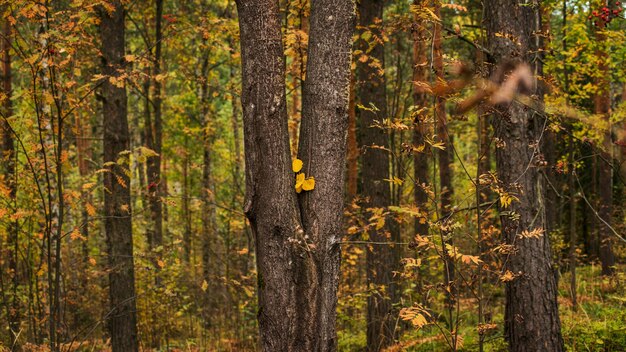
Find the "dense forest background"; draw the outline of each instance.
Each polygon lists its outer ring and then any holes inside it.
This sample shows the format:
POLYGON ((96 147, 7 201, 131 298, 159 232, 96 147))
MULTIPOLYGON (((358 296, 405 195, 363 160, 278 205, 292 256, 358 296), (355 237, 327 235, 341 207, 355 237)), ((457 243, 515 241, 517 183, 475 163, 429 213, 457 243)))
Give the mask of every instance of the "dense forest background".
POLYGON ((503 1, 451 0, 236 0, 1 0, 0 152, 0 351, 258 351, 626 351, 625 267, 626 249, 626 22, 620 1, 588 0, 503 1))

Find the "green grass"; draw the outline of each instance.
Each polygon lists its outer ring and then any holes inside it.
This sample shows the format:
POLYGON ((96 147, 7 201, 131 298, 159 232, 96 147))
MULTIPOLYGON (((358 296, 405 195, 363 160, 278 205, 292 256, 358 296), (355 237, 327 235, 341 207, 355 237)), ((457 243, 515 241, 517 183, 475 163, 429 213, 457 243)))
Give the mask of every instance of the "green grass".
MULTIPOLYGON (((567 351, 578 352, 613 352, 626 351, 626 296, 624 267, 618 268, 618 275, 613 278, 603 278, 600 274, 600 267, 595 264, 577 268, 577 286, 578 306, 575 311, 571 302, 569 272, 563 274, 559 281, 559 306, 563 336, 567 351)), ((418 352, 451 350, 436 326, 430 325, 418 330, 412 327, 403 327, 399 343, 388 351, 413 351, 418 352)), ((460 319, 459 334, 462 340, 462 345, 457 351, 478 351, 478 342, 476 301, 472 299, 462 299, 460 307, 460 319)), ((497 299, 492 302, 493 312, 492 322, 498 326, 485 337, 484 350, 488 352, 508 351, 503 334, 503 298, 500 292, 496 292, 497 299)), ((348 331, 339 331, 339 351, 358 351, 364 349, 366 342, 364 321, 352 321, 348 331)), ((365 315, 358 315, 362 320, 365 315)))

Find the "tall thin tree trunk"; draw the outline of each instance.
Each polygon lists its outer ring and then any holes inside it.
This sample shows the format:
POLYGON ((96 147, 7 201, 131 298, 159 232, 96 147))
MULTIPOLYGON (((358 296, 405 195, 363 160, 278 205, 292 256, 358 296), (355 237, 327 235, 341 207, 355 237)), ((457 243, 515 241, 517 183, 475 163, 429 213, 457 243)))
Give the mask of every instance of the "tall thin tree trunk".
MULTIPOLYGON (((7 19, 2 20, 2 38, 0 38, 0 45, 2 56, 2 87, 0 91, 5 95, 1 108, 2 114, 0 118, 0 131, 2 134, 2 144, 0 150, 0 160, 4 166, 1 168, 4 183, 8 190, 8 197, 12 212, 17 211, 17 192, 16 155, 15 144, 12 131, 7 119, 13 114, 12 101, 11 103, 12 91, 11 48, 11 42, 12 34, 11 25, 7 19)), ((11 297, 8 318, 11 339, 16 340, 20 331, 20 314, 18 294, 19 277, 18 272, 19 248, 19 230, 17 220, 12 221, 10 219, 7 228, 7 246, 9 277, 11 278, 10 297, 11 297)))
MULTIPOLYGON (((576 274, 576 249, 577 245, 576 193, 575 178, 576 174, 575 157, 574 158, 576 146, 574 136, 574 125, 570 122, 569 129, 568 173, 569 203, 569 253, 570 285, 571 298, 573 309, 577 310, 576 274)), ((566 53, 568 48, 567 41, 567 33, 566 29, 567 19, 567 0, 563 0, 562 8, 563 16, 562 22, 563 28, 563 35, 562 44, 563 52, 566 53)), ((569 67, 564 66, 564 92, 566 96, 566 102, 568 101, 569 93, 569 67)))
MULTIPOLYGON (((216 241, 217 231, 215 188, 213 180, 213 153, 212 149, 213 135, 213 118, 209 103, 209 98, 210 94, 209 87, 209 60, 208 53, 206 53, 202 61, 201 74, 200 99, 203 127, 203 153, 201 197, 203 201, 202 206, 202 229, 201 240, 202 256, 202 278, 208 283, 211 289, 211 259, 214 252, 213 245, 216 241)), ((205 324, 210 323, 209 318, 213 303, 208 298, 215 296, 211 290, 205 301, 205 318, 205 324)))
POLYGON ((304 163, 303 173, 315 177, 315 189, 297 194, 294 186, 295 175, 292 170, 285 90, 285 69, 279 3, 272 0, 237 0, 240 27, 243 71, 242 104, 243 108, 246 163, 246 199, 244 208, 256 238, 258 277, 260 348, 265 351, 335 351, 337 346, 335 325, 343 209, 344 175, 345 171, 348 95, 354 2, 348 0, 312 0, 311 5, 309 47, 306 80, 303 87, 302 114, 298 155, 304 163))
MULTIPOLYGON (((545 233, 538 237, 520 236, 525 231, 545 231, 545 192, 543 180, 540 176, 536 159, 540 149, 538 142, 546 122, 534 112, 516 101, 496 106, 493 123, 497 138, 504 142, 496 151, 496 161, 499 179, 506 191, 515 194, 518 199, 501 213, 502 231, 505 242, 515 247, 515 252, 508 255, 505 268, 515 277, 506 283, 505 331, 510 351, 563 351, 564 347, 560 329, 557 300, 557 288, 553 270, 549 237, 545 233)), ((514 0, 486 0, 485 5, 485 17, 489 48, 496 62, 502 65, 529 64, 537 76, 542 74, 541 60, 537 57, 541 44, 539 35, 541 26, 539 1, 522 4, 514 0)), ((504 73, 492 79, 502 82, 504 73)), ((537 93, 537 79, 533 90, 537 93)))
MULTIPOLYGON (((437 149, 438 165, 440 188, 440 208, 439 215, 442 220, 442 230, 443 242, 445 245, 452 244, 452 231, 447 225, 451 224, 450 214, 452 203, 453 190, 451 169, 450 165, 452 161, 453 153, 451 139, 448 133, 447 119, 446 114, 446 99, 442 96, 435 96, 435 115, 436 131, 439 141, 444 143, 445 149, 437 149)), ((447 250, 443 249, 442 252, 444 256, 444 283, 447 288, 447 297, 446 302, 448 310, 448 317, 450 326, 453 326, 452 315, 456 292, 454 283, 455 277, 455 267, 453 258, 450 256, 447 250)), ((433 41, 433 66, 435 77, 437 84, 443 84, 445 81, 442 41, 443 33, 442 23, 436 21, 434 24, 433 41)), ((438 0, 434 0, 434 12, 437 17, 441 18, 441 4, 438 0)))
MULTIPOLYGON (((596 53, 598 57, 599 64, 598 68, 600 72, 595 83, 598 90, 593 99, 594 113, 602 115, 607 123, 608 127, 603 136, 602 153, 601 157, 597 164, 598 168, 598 180, 599 196, 598 215, 605 221, 601 221, 598 226, 599 256, 601 262, 603 275, 614 275, 615 256, 612 249, 611 236, 611 231, 609 227, 612 223, 613 201, 613 170, 612 166, 613 162, 613 148, 610 117, 611 103, 609 73, 609 69, 606 63, 606 58, 608 54, 599 49, 596 53)), ((595 32, 596 42, 601 43, 607 39, 603 32, 606 26, 604 22, 600 20, 598 22, 598 28, 595 32)))
MULTIPOLYGON (((130 180, 125 170, 130 165, 118 164, 118 160, 123 159, 122 163, 129 163, 128 157, 121 153, 129 149, 130 138, 127 115, 127 100, 125 88, 116 87, 106 78, 102 85, 103 104, 104 152, 104 163, 114 163, 104 175, 104 208, 106 240, 108 252, 110 313, 106 324, 111 338, 111 345, 113 352, 129 352, 138 351, 138 344, 133 255, 132 220, 130 189, 130 180)), ((119 77, 124 66, 125 45, 124 8, 119 0, 111 1, 115 11, 111 12, 101 9, 102 70, 105 77, 119 77)))
POLYGON ((186 263, 190 263, 192 243, 191 215, 190 210, 190 188, 189 165, 190 154, 188 150, 189 144, 189 139, 186 134, 184 139, 183 162, 182 170, 183 182, 183 188, 182 213, 184 227, 183 234, 183 256, 186 263))
MULTIPOLYGON (((427 121, 428 117, 428 93, 423 87, 428 81, 428 40, 426 36, 426 22, 416 15, 411 30, 413 42, 412 63, 413 69, 412 82, 413 80, 412 94, 414 109, 412 143, 414 148, 425 148, 421 151, 415 152, 413 156, 413 166, 414 190, 413 195, 415 204, 421 212, 421 216, 416 218, 414 222, 414 233, 423 236, 427 236, 429 232, 428 215, 428 205, 429 201, 426 189, 428 182, 428 157, 425 140, 428 133, 427 121)), ((418 270, 418 281, 417 286, 418 292, 422 297, 422 303, 426 304, 427 299, 423 288, 424 276, 428 271, 426 256, 417 254, 423 258, 422 265, 418 270)), ((421 8, 427 6, 427 0, 414 0, 414 5, 421 8)))
MULTIPOLYGON (((162 246, 163 238, 163 221, 162 206, 163 186, 161 176, 161 163, 163 159, 162 146, 162 100, 161 91, 162 83, 160 77, 161 70, 162 44, 163 39, 162 34, 163 0, 156 0, 156 16, 155 53, 153 59, 153 94, 152 105, 154 109, 154 121, 147 121, 145 128, 146 132, 146 140, 148 147, 156 152, 158 156, 148 158, 147 163, 148 200, 150 211, 150 223, 148 231, 148 238, 150 250, 154 250, 162 246)), ((157 263, 157 259, 162 253, 158 252, 152 254, 157 256, 154 260, 154 266, 157 271, 160 268, 157 263)), ((147 113, 145 117, 149 118, 151 114, 147 113)))
MULTIPOLYGON (((76 148, 78 160, 78 168, 81 179, 84 180, 89 176, 89 168, 87 158, 90 157, 90 148, 88 128, 84 126, 82 121, 84 117, 77 112, 75 121, 76 125, 76 148)), ((81 233, 82 237, 83 235, 81 252, 83 265, 86 268, 88 264, 89 254, 89 250, 88 246, 90 217, 88 207, 91 206, 92 199, 90 190, 83 190, 81 197, 82 197, 83 206, 81 210, 81 223, 82 221, 81 233)), ((83 274, 81 283, 83 290, 87 284, 87 276, 83 274)))
MULTIPOLYGON (((413 56, 412 60, 413 70, 413 84, 412 95, 414 108, 418 109, 419 113, 415 113, 414 121, 413 140, 414 147, 418 148, 422 147, 426 148, 425 140, 428 130, 426 122, 428 118, 427 110, 428 104, 428 93, 423 87, 427 83, 428 67, 428 41, 425 35, 425 23, 416 16, 415 17, 416 21, 412 29, 413 43, 413 56)), ((428 203, 428 196, 424 188, 428 181, 428 166, 427 155, 425 151, 414 153, 414 178, 415 182, 414 197, 415 203, 420 209, 425 214, 428 203)), ((416 219, 414 224, 415 232, 423 236, 427 235, 429 226, 425 219, 416 219)), ((425 0, 415 0, 414 5, 422 7, 427 6, 425 0)))
MULTIPOLYGON (((375 127, 377 120, 381 126, 383 119, 387 118, 386 92, 384 72, 384 46, 379 43, 372 44, 363 40, 361 49, 368 55, 369 61, 358 68, 357 96, 364 109, 359 110, 360 126, 359 143, 364 149, 361 159, 361 172, 360 179, 362 195, 367 199, 367 208, 386 208, 392 204, 390 183, 384 179, 390 179, 390 157, 388 152, 373 146, 389 148, 389 136, 385 128, 375 127)), ((397 269, 399 262, 398 248, 391 244, 369 245, 367 249, 367 281, 374 289, 368 297, 367 320, 367 347, 369 351, 378 351, 394 342, 396 321, 392 305, 397 301, 397 288, 393 278, 393 272, 397 269)), ((380 0, 361 0, 358 6, 360 27, 371 31, 373 36, 381 37, 384 2, 380 0)), ((391 219, 387 219, 385 226, 379 230, 373 230, 369 235, 371 242, 396 242, 399 234, 391 219)))

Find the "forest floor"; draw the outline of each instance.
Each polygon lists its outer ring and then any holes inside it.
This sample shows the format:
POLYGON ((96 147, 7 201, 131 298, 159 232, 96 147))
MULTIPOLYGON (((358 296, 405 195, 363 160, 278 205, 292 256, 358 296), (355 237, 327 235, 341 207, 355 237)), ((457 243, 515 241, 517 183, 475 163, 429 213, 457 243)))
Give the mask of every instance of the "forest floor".
MULTIPOLYGON (((559 302, 562 331, 567 351, 576 352, 581 351, 598 351, 611 352, 626 351, 626 266, 619 266, 616 277, 610 278, 600 276, 600 265, 587 265, 577 269, 577 309, 573 308, 570 291, 570 272, 564 273, 559 280, 559 302)), ((451 350, 439 329, 433 325, 429 325, 419 330, 403 325, 402 337, 398 344, 386 350, 386 352, 413 351, 418 352, 451 350)), ((476 303, 474 299, 465 298, 460 301, 460 318, 457 351, 478 351, 478 341, 476 303)), ((484 352, 506 351, 507 347, 503 336, 503 295, 502 292, 493 297, 493 317, 494 329, 484 335, 484 352)), ((242 351, 250 348, 241 348, 241 341, 227 338, 223 338, 213 344, 209 340, 210 347, 198 348, 192 339, 185 341, 172 341, 169 349, 162 347, 161 351, 183 352, 210 351, 242 351)), ((339 330, 339 351, 363 351, 365 346, 365 321, 359 321, 350 327, 339 330)), ((84 341, 79 348, 78 343, 64 345, 62 351, 110 351, 106 343, 99 341, 84 341)), ((22 347, 24 352, 49 352, 48 346, 30 344, 22 347)), ((7 348, 0 345, 0 352, 9 352, 7 348)), ((252 341, 248 341, 242 345, 250 346, 252 341)), ((150 348, 142 351, 156 351, 150 348)), ((223 332, 223 336, 227 336, 229 332, 223 332)))
MULTIPOLYGON (((563 273, 559 280, 559 303, 562 332, 567 352, 595 351, 612 352, 626 351, 626 280, 625 267, 619 266, 615 278, 601 277, 600 265, 588 265, 577 269, 577 306, 574 310, 570 287, 570 272, 563 273)), ((387 350, 387 352, 406 351, 424 352, 429 351, 445 351, 450 349, 439 329, 433 326, 429 326, 417 331, 405 331, 399 344, 387 350)), ((461 300, 461 302, 458 351, 479 351, 478 342, 476 303, 473 299, 461 300)), ((507 351, 502 325, 486 334, 484 340, 484 352, 507 351)), ((503 317, 502 296, 495 298, 499 308, 493 310, 492 322, 501 324, 503 317)), ((344 346, 339 350, 346 351, 354 351, 356 346, 344 346)))

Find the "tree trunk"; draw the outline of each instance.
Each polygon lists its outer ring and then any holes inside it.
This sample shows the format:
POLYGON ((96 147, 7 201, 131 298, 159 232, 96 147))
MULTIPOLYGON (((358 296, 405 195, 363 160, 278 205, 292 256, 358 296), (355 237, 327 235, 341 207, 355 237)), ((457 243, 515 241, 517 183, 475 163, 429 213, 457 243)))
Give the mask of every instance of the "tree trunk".
MULTIPOLYGON (((413 43, 413 55, 412 59, 413 71, 413 84, 412 95, 414 107, 420 112, 414 115, 413 146, 417 148, 424 146, 424 151, 415 153, 413 158, 414 166, 414 200, 417 207, 426 215, 426 210, 428 203, 428 196, 424 188, 428 181, 428 164, 426 150, 425 137, 428 132, 426 122, 428 118, 427 108, 428 104, 428 94, 422 85, 427 83, 428 75, 428 40, 425 35, 425 23, 417 16, 415 16, 416 23, 412 29, 413 43)), ((417 218, 414 225, 415 233, 424 236, 428 235, 428 223, 425 221, 427 217, 424 220, 417 218)), ((414 5, 422 7, 427 6, 424 0, 415 0, 414 5)))
MULTIPOLYGON (((414 107, 412 145, 416 148, 425 148, 420 152, 415 152, 413 156, 414 201, 422 216, 414 218, 414 233, 423 236, 427 236, 429 232, 428 215, 428 195, 425 188, 428 183, 428 157, 425 138, 428 134, 427 122, 428 118, 428 92, 423 87, 428 81, 428 41, 425 21, 415 14, 414 23, 411 32, 413 41, 412 64, 413 69, 412 76, 412 95, 414 107)), ((427 305, 427 296, 424 290, 424 276, 428 273, 427 256, 418 251, 417 256, 421 258, 423 265, 417 269, 417 290, 422 299, 422 304, 427 305)), ((427 6, 426 0, 414 0, 414 5, 421 8, 427 6)))
MULTIPOLYGON (((2 87, 0 90, 5 96, 1 106, 2 116, 0 119, 0 131, 2 134, 2 144, 0 150, 0 162, 4 165, 1 170, 4 183, 8 191, 8 198, 12 213, 17 210, 17 188, 16 157, 15 144, 11 128, 7 119, 12 116, 13 112, 11 99, 12 95, 11 45, 12 32, 10 22, 6 19, 2 21, 2 37, 0 41, 2 57, 2 87)), ((18 222, 9 220, 7 226, 7 246, 8 270, 11 280, 10 295, 11 299, 8 311, 8 319, 12 342, 15 340, 20 332, 20 315, 18 292, 19 278, 18 274, 19 242, 18 222)))
MULTIPOLYGON (((128 166, 128 155, 121 152, 129 150, 129 133, 127 115, 127 101, 125 88, 117 87, 106 78, 102 85, 103 104, 104 152, 104 163, 114 163, 104 175, 104 186, 105 228, 108 253, 110 314, 108 314, 107 326, 110 334, 112 350, 116 352, 138 351, 136 307, 134 280, 131 202, 130 195, 130 180, 125 171, 128 166), (120 157, 126 165, 116 163, 120 157)), ((109 13, 101 9, 102 70, 105 77, 119 77, 124 66, 125 44, 124 9, 119 0, 112 1, 115 10, 109 13)))
MULTIPOLYGON (((373 39, 369 41, 362 40, 361 48, 369 57, 368 62, 358 67, 357 97, 366 109, 359 109, 360 120, 359 143, 364 150, 361 159, 361 175, 360 179, 362 195, 367 199, 367 208, 386 208, 392 204, 390 183, 384 179, 390 179, 390 157, 388 151, 372 147, 375 146, 389 148, 389 137, 385 129, 378 127, 372 127, 377 121, 381 123, 387 117, 386 94, 384 71, 384 46, 373 39), (370 45, 370 41, 376 44, 370 45)), ((367 319, 367 347, 369 351, 377 351, 393 343, 395 338, 395 320, 392 306, 397 300, 397 288, 393 280, 393 271, 398 269, 399 261, 398 248, 386 244, 367 246, 367 272, 368 286, 372 285, 375 289, 368 298, 367 319)), ((373 36, 381 37, 384 2, 380 0, 361 0, 358 6, 359 25, 371 31, 373 36)), ((389 218, 386 225, 379 230, 372 230, 368 238, 373 242, 393 242, 397 240, 399 233, 389 218)))
MULTIPOLYGON (((447 100, 442 96, 435 96, 435 103, 436 133, 440 142, 444 143, 445 149, 436 149, 436 153, 438 157, 438 166, 440 186, 440 207, 439 216, 442 220, 442 228, 439 230, 442 232, 443 242, 446 245, 452 245, 452 230, 447 226, 451 223, 450 210, 451 212, 453 190, 452 183, 452 177, 450 165, 452 161, 453 152, 451 139, 448 133, 447 121, 445 105, 447 100)), ((447 288, 446 301, 448 312, 449 327, 453 327, 452 315, 456 292, 454 283, 455 275, 455 266, 453 258, 449 255, 447 250, 442 249, 444 260, 444 283, 447 288)), ((443 28, 441 23, 435 21, 434 25, 433 42, 433 67, 436 81, 436 84, 444 84, 445 80, 442 43, 443 28)), ((434 3, 434 12, 437 17, 441 18, 441 3, 437 0, 434 3)))
POLYGON ((213 141, 213 131, 211 111, 209 100, 210 95, 209 88, 209 53, 207 52, 203 58, 201 72, 200 100, 203 126, 203 153, 201 197, 203 201, 202 204, 202 232, 201 236, 202 258, 202 274, 203 280, 209 284, 209 290, 205 300, 204 314, 205 323, 209 325, 210 321, 211 311, 213 303, 208 299, 216 295, 212 292, 211 267, 211 259, 214 252, 213 245, 216 241, 217 235, 217 219, 215 193, 215 188, 213 180, 213 171, 212 167, 213 159, 212 145, 213 141))
MULTIPOLYGON (((162 246, 163 237, 162 214, 162 204, 161 199, 163 186, 161 178, 161 163, 163 158, 162 151, 162 104, 161 89, 162 83, 157 77, 161 74, 160 70, 162 47, 162 29, 161 29, 163 6, 163 0, 156 0, 156 23, 155 46, 155 53, 153 59, 153 76, 154 94, 152 99, 154 110, 154 121, 146 121, 146 142, 149 148, 156 152, 158 155, 147 159, 147 184, 148 200, 150 211, 150 222, 147 236, 150 250, 153 251, 162 246)), ((160 268, 157 262, 163 252, 152 252, 151 254, 156 256, 153 261, 155 270, 159 270, 160 268)), ((146 117, 150 117, 149 112, 146 117)))
MULTIPOLYGON (((518 199, 501 213, 502 233, 507 244, 515 246, 516 251, 507 258, 504 270, 510 271, 516 277, 506 284, 505 332, 511 351, 563 351, 564 347, 560 329, 557 301, 557 289, 552 264, 549 237, 545 233, 537 238, 526 238, 519 235, 524 231, 545 231, 545 193, 543 180, 540 176, 536 160, 540 146, 536 145, 540 138, 544 121, 536 113, 516 101, 494 107, 493 125, 497 136, 503 142, 496 151, 496 164, 500 181, 507 192, 514 193, 518 199)), ((541 46, 539 37, 540 21, 539 2, 521 4, 513 0, 488 0, 484 5, 489 47, 496 61, 501 64, 531 64, 536 75, 541 75, 541 60, 533 56, 541 46)), ((493 79, 501 82, 503 74, 493 79)))
POLYGON ((291 169, 291 163, 285 92, 285 68, 278 2, 271 0, 237 0, 239 17, 243 69, 242 104, 243 108, 246 169, 246 192, 245 211, 256 238, 258 274, 259 318, 261 349, 265 351, 334 351, 337 343, 335 324, 342 226, 344 179, 346 151, 348 92, 354 3, 348 0, 313 0, 311 4, 309 55, 307 65, 307 76, 303 89, 302 121, 298 156, 305 162, 303 172, 316 178, 315 189, 297 194, 294 187, 295 176, 291 169))
POLYGON ((189 174, 190 155, 188 137, 186 134, 184 140, 184 150, 182 150, 183 155, 182 178, 183 176, 182 189, 183 193, 182 206, 182 215, 184 227, 183 232, 183 256, 184 260, 188 265, 191 261, 192 235, 190 203, 190 188, 191 184, 189 174))
MULTIPOLYGON (((598 180, 599 196, 598 215, 605 221, 600 221, 597 228, 598 232, 597 238, 599 242, 599 258, 601 262, 603 275, 614 275, 615 256, 612 249, 611 238, 611 230, 609 227, 612 223, 613 199, 613 159, 610 114, 611 105, 609 69, 606 63, 607 53, 599 50, 596 53, 599 62, 598 69, 600 73, 596 79, 595 83, 598 90, 593 99, 594 113, 603 116, 607 123, 608 127, 604 134, 603 142, 601 150, 602 155, 597 164, 598 168, 598 180)), ((604 22, 600 20, 598 22, 598 29, 595 33, 596 42, 600 43, 606 41, 606 37, 603 32, 606 26, 604 22)))

